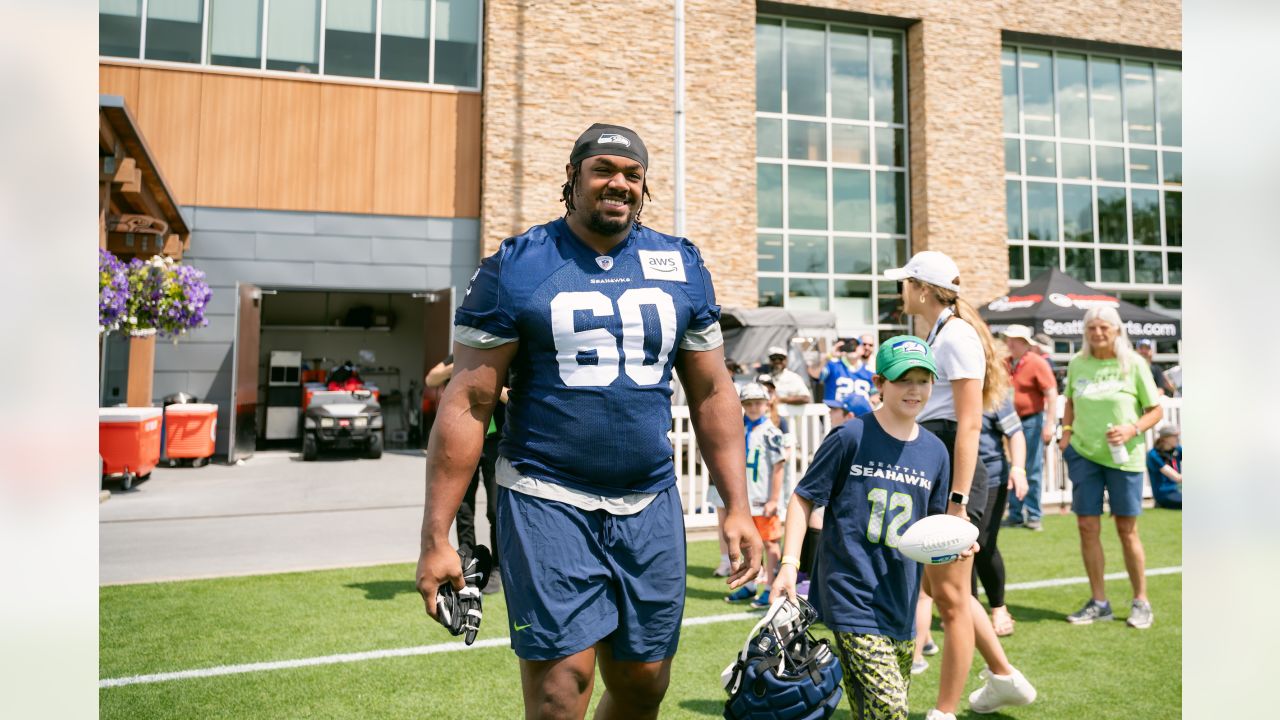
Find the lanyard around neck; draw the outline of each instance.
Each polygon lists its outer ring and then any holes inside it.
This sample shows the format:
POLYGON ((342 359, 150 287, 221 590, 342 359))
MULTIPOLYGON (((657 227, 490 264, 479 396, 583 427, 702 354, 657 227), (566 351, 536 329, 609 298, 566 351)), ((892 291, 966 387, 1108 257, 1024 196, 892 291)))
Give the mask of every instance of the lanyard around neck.
POLYGON ((935 339, 941 328, 954 313, 952 308, 949 306, 942 310, 934 327, 928 336, 926 343, 932 346, 935 339))

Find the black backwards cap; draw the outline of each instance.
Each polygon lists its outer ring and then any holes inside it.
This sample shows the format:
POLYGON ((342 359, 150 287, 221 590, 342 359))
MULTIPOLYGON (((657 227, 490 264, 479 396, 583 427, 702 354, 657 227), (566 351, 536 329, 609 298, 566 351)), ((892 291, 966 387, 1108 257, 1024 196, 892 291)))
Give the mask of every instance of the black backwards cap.
POLYGON ((647 169, 648 159, 646 147, 638 135, 630 129, 619 125, 595 123, 576 140, 568 162, 574 165, 589 157, 604 155, 620 156, 635 160, 647 169))

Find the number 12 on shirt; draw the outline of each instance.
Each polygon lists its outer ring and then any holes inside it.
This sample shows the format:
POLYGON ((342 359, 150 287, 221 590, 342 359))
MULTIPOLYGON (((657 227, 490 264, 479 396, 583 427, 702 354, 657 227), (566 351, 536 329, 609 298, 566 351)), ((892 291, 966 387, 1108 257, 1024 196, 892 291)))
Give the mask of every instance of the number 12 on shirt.
POLYGON ((871 488, 866 496, 871 505, 866 538, 872 543, 882 543, 891 548, 897 548, 905 525, 911 517, 913 504, 912 497, 906 493, 894 492, 891 496, 886 488, 871 488), (884 524, 886 514, 897 511, 885 531, 884 524))

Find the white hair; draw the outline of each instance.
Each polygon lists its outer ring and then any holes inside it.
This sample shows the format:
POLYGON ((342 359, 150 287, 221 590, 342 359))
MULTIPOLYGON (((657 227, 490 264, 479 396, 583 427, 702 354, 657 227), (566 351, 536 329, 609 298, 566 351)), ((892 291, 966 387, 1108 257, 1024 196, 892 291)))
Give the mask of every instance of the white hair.
MULTIPOLYGON (((1117 334, 1113 342, 1113 348, 1121 373, 1127 375, 1136 362, 1146 362, 1134 349, 1128 337, 1119 314, 1115 307, 1104 305, 1097 305, 1086 311, 1082 323, 1086 327, 1092 320, 1101 320, 1116 328, 1117 334)), ((1092 356, 1091 347, 1087 339, 1087 332, 1085 339, 1077 356, 1087 358, 1092 356)))

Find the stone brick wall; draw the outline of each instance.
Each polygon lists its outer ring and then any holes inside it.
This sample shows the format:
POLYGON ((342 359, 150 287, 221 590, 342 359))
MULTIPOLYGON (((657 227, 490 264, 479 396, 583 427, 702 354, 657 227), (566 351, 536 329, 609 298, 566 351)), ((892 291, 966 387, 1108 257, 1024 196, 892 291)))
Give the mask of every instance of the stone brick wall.
MULTIPOLYGON (((486 8, 482 237, 485 255, 505 237, 562 214, 558 201, 566 157, 577 134, 594 120, 628 124, 643 136, 651 153, 650 186, 655 198, 645 210, 645 223, 664 232, 672 230, 673 62, 674 21, 671 3, 640 0, 620 6, 595 0, 573 3, 538 0, 494 0, 486 8)), ((914 20, 907 33, 912 238, 914 249, 938 249, 953 255, 962 269, 966 297, 980 303, 1007 291, 1000 66, 1002 30, 1168 50, 1181 50, 1181 2, 1177 0, 973 0, 921 3, 916 0, 811 0, 802 5, 914 20)), ((700 246, 716 279, 722 304, 755 306, 754 2, 686 0, 686 234, 700 246)))

